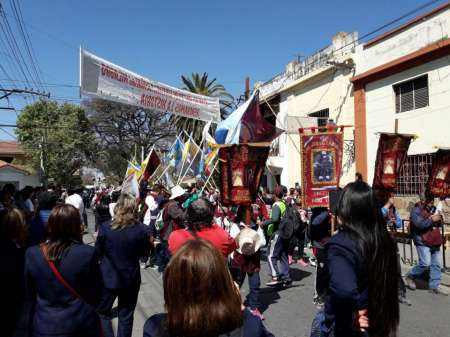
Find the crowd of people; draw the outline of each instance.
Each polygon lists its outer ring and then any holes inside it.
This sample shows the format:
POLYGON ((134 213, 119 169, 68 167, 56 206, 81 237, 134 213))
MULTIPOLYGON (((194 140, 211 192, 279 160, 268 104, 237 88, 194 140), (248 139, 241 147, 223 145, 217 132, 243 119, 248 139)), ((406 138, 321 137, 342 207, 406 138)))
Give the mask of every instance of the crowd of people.
POLYGON ((262 187, 254 204, 227 208, 220 203, 220 191, 195 184, 187 188, 175 185, 170 190, 161 185, 143 186, 139 199, 116 189, 102 189, 94 193, 78 188, 63 190, 26 187, 17 192, 12 184, 3 185, 0 196, 0 247, 7 273, 0 278, 4 282, 2 298, 7 302, 5 336, 12 336, 21 316, 27 315, 29 336, 113 336, 113 305, 117 299, 118 337, 132 336, 133 317, 141 284, 141 270, 147 268, 158 270, 162 277, 166 312, 148 318, 143 328, 143 336, 273 336, 265 327, 261 301, 261 259, 266 255, 271 274, 265 285, 271 287, 288 288, 292 283, 289 265, 296 263, 302 268, 310 264, 316 268, 313 300, 318 310, 312 325, 311 336, 395 336, 399 321, 399 303, 411 304, 406 298, 406 287, 415 291, 417 279, 430 269, 429 288, 433 295, 447 295, 440 286, 439 247, 430 235, 442 224, 442 216, 434 209, 432 196, 425 194, 411 212, 411 233, 418 252, 419 262, 404 279, 401 274, 398 251, 392 233, 403 226, 390 194, 372 190, 369 185, 358 179, 337 192, 337 197, 330 198, 330 207, 303 208, 301 202, 299 186, 289 189, 278 185, 270 194, 262 187), (93 208, 95 221, 93 245, 83 243, 83 234, 88 228, 86 208, 93 208), (241 298, 241 288, 247 278, 249 291, 245 299, 241 298), (312 254, 308 255, 305 249, 312 247, 312 254))

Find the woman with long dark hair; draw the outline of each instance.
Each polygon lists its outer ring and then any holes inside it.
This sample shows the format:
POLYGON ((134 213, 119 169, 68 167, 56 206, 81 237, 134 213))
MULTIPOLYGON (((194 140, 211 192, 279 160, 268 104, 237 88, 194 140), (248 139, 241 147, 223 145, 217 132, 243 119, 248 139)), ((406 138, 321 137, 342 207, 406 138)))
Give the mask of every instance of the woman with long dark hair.
POLYGON ((268 337, 273 335, 266 331, 260 319, 251 314, 249 310, 243 307, 239 291, 233 282, 228 270, 226 260, 223 256, 210 242, 200 239, 194 239, 186 242, 180 247, 170 261, 165 271, 164 278, 164 297, 167 313, 154 315, 147 320, 144 326, 143 337, 173 337, 177 336, 190 337, 206 337, 229 336, 252 337, 268 337))
POLYGON ((338 233, 332 237, 326 245, 327 253, 326 267, 329 277, 325 307, 325 318, 321 326, 322 336, 328 336, 332 330, 335 337, 348 337, 365 335, 360 329, 354 329, 353 318, 359 312, 368 318, 368 332, 371 337, 392 337, 397 335, 397 329, 399 321, 398 283, 398 270, 396 244, 389 234, 376 197, 374 192, 365 182, 357 181, 347 185, 342 192, 337 211, 337 219, 339 226, 338 233))
POLYGON ((95 310, 101 299, 103 284, 97 256, 93 247, 82 243, 82 227, 79 212, 73 205, 61 205, 55 207, 50 214, 47 224, 47 232, 48 240, 39 246, 33 246, 27 250, 25 258, 25 269, 26 285, 32 304, 31 316, 32 320, 30 327, 32 336, 46 337, 50 336, 69 337, 101 337, 101 327, 99 318, 95 310))

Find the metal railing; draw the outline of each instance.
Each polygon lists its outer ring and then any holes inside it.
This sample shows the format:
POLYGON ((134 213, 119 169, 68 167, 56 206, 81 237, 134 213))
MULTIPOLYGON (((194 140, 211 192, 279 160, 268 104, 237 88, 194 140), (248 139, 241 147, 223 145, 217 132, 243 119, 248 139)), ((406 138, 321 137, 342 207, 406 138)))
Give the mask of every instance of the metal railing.
MULTIPOLYGON (((401 260, 404 264, 408 264, 412 266, 416 265, 418 262, 414 255, 413 240, 409 230, 410 222, 409 220, 402 220, 402 228, 394 233, 399 247, 399 251, 401 260)), ((441 248, 442 254, 442 272, 450 272, 449 267, 447 267, 446 254, 446 248, 447 235, 449 235, 445 233, 445 227, 450 225, 450 223, 443 223, 441 228, 442 242, 441 248)))

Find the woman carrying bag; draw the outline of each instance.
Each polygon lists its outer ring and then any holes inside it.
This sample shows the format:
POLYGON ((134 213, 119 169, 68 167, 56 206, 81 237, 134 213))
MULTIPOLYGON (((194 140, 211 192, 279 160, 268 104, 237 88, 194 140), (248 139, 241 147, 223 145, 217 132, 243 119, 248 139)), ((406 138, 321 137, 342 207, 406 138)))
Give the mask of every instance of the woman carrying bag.
POLYGON ((69 204, 54 207, 49 217, 47 227, 48 240, 39 246, 33 246, 27 250, 25 258, 25 278, 27 293, 32 303, 30 317, 30 336, 37 337, 98 337, 102 336, 101 324, 95 308, 99 303, 102 295, 103 283, 97 256, 94 247, 83 244, 82 239, 82 226, 78 210, 69 204))

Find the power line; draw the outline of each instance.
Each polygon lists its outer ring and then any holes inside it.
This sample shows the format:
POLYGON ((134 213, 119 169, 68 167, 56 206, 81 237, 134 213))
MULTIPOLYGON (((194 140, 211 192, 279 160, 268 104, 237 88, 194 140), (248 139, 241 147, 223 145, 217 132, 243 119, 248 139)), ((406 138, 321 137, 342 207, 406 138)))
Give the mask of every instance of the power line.
MULTIPOLYGON (((49 87, 60 87, 75 88, 79 88, 79 85, 74 84, 56 83, 42 82, 40 82, 38 83, 49 87)), ((26 83, 25 81, 12 79, 10 78, 6 78, 8 79, 0 79, 0 81, 5 81, 15 83, 26 83)))

